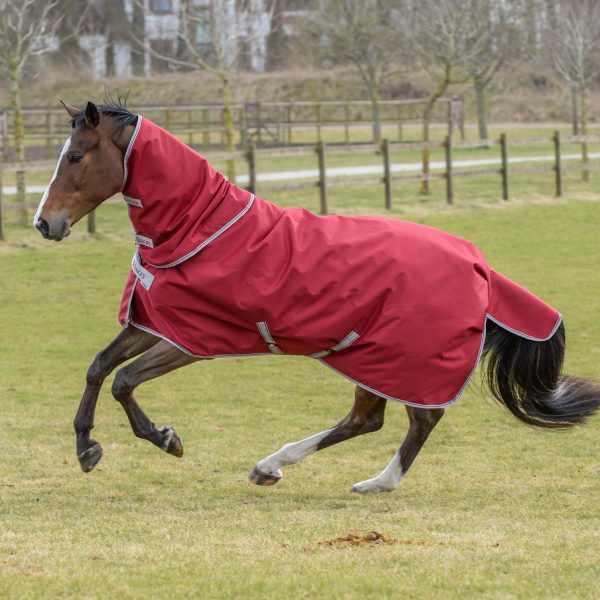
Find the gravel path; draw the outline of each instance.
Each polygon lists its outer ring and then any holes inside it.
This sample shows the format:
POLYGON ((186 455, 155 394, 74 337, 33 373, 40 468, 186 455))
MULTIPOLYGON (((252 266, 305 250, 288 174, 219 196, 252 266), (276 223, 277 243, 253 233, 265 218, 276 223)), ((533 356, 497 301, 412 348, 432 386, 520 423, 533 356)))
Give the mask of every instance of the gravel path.
MULTIPOLYGON (((305 179, 318 179, 319 173, 317 169, 272 172, 257 174, 258 183, 300 180, 305 179)), ((365 166, 335 167, 327 168, 327 177, 348 177, 364 175, 383 175, 383 165, 369 165, 365 166)), ((454 169, 485 166, 499 166, 501 161, 497 157, 488 159, 453 160, 454 169)), ((514 157, 508 159, 508 164, 514 164, 538 162, 554 162, 554 155, 540 156, 514 157)), ((391 173, 410 173, 419 172, 421 168, 421 162, 414 162, 410 163, 396 163, 391 165, 391 173)), ((431 171, 442 171, 446 168, 444 161, 431 161, 430 165, 431 171)), ((41 185, 31 185, 27 187, 27 193, 44 193, 46 186, 41 185)), ((581 160, 581 153, 572 154, 565 154, 561 157, 563 161, 581 160)), ((13 195, 17 192, 15 186, 4 186, 3 193, 7 195, 13 195)), ((248 175, 240 175, 237 179, 238 184, 244 184, 248 182, 248 175)), ((600 158, 600 153, 590 153, 588 158, 593 159, 600 158)))

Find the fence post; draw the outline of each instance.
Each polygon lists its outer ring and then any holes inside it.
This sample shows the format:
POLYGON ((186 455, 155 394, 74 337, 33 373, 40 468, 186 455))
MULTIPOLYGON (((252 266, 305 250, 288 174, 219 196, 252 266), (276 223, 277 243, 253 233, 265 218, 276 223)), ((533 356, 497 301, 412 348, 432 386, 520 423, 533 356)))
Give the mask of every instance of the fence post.
POLYGON ((283 120, 282 112, 282 106, 278 104, 276 108, 277 118, 276 128, 277 130, 277 143, 279 146, 282 142, 283 136, 283 128, 282 124, 283 120))
POLYGON ((2 110, 2 149, 3 157, 8 156, 8 115, 6 110, 2 110))
POLYGON ((92 212, 88 213, 87 226, 88 233, 93 234, 96 232, 96 212, 94 209, 92 212))
POLYGON ((225 130, 226 126, 225 121, 225 109, 224 104, 219 112, 219 118, 220 140, 220 144, 224 149, 225 145, 225 130))
POLYGON ((246 157, 248 163, 249 183, 247 188, 252 194, 256 193, 256 175, 255 152, 255 148, 254 144, 250 143, 247 148, 246 157))
POLYGON ((5 239, 3 219, 3 210, 2 212, 3 204, 2 179, 3 179, 2 175, 3 165, 3 150, 0 146, 0 241, 4 241, 5 239))
POLYGON ((291 102, 288 104, 287 111, 287 122, 288 126, 287 131, 287 141, 288 145, 292 145, 292 124, 293 106, 291 102))
POLYGON ((349 146, 350 140, 349 126, 350 118, 350 110, 349 105, 346 101, 344 104, 344 124, 345 144, 349 146))
POLYGON ((317 138, 318 142, 322 142, 321 121, 321 105, 319 101, 315 106, 316 125, 317 131, 317 138))
POLYGON ((46 158, 51 160, 52 156, 52 131, 51 114, 48 110, 45 115, 45 122, 46 142, 45 147, 46 145, 46 158))
POLYGON ((428 143, 422 148, 422 171, 419 189, 419 194, 429 194, 430 190, 429 182, 430 166, 430 149, 428 143))
POLYGON ((555 175, 556 197, 562 197, 562 183, 561 160, 561 154, 560 135, 559 131, 555 131, 553 137, 555 156, 555 166, 554 164, 555 175))
POLYGON ((459 126, 461 138, 461 142, 466 140, 465 125, 465 119, 464 100, 463 96, 459 96, 459 110, 460 108, 459 117, 459 126))
POLYGON ((402 113, 402 109, 401 105, 397 105, 397 112, 398 134, 398 140, 401 141, 403 140, 403 132, 402 113))
POLYGON ((446 171, 445 175, 446 181, 446 198, 449 205, 453 204, 453 189, 452 166, 452 139, 450 135, 447 135, 444 142, 445 151, 445 155, 446 171))
POLYGON ((326 179, 325 150, 325 146, 322 140, 318 140, 316 147, 316 151, 318 155, 319 171, 319 181, 318 185, 320 190, 320 214, 324 215, 328 214, 327 184, 326 179))
POLYGON ((383 139, 381 144, 381 148, 383 160, 384 172, 383 180, 385 193, 385 209, 390 210, 392 206, 391 203, 391 175, 389 151, 389 139, 383 139))
POLYGON ((203 108, 202 113, 203 126, 202 141, 202 146, 205 151, 209 149, 210 143, 210 133, 209 126, 210 128, 209 115, 209 108, 203 108))
POLYGON ((256 128, 257 126, 256 133, 257 144, 260 148, 262 145, 262 127, 261 110, 261 106, 260 102, 256 102, 256 128))
POLYGON ((239 114, 239 120, 240 126, 239 124, 240 136, 240 144, 242 148, 247 147, 248 142, 247 127, 245 105, 240 107, 239 114))
POLYGON ((188 108, 187 114, 188 120, 187 118, 188 124, 188 143, 191 147, 193 144, 193 127, 192 110, 188 108))
POLYGON ((502 164, 500 172, 502 177, 502 196, 504 200, 509 200, 508 181, 508 170, 507 149, 507 145, 506 134, 502 133, 500 136, 501 160, 502 164))

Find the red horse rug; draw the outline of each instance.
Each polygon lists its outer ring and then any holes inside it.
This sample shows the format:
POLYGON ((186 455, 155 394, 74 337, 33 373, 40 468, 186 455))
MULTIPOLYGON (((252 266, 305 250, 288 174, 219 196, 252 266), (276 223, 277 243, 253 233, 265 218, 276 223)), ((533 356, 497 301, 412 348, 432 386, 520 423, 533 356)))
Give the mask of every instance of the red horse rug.
POLYGON ((300 208, 285 210, 233 185, 200 155, 149 120, 140 117, 126 154, 123 189, 138 246, 120 306, 119 321, 158 335, 188 354, 209 358, 264 354, 302 355, 317 359, 362 387, 385 398, 420 407, 444 407, 460 397, 476 367, 483 348, 487 318, 525 339, 544 341, 552 336, 562 320, 558 312, 529 292, 491 269, 480 250, 468 241, 426 226, 385 218, 318 216, 300 208))

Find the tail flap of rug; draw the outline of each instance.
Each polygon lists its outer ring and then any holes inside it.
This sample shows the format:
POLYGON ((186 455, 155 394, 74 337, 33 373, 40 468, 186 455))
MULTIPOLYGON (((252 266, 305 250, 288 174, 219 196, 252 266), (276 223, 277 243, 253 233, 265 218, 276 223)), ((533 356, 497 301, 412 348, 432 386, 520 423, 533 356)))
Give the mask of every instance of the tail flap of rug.
POLYGON ((506 329, 526 338, 541 341, 548 339, 554 334, 561 321, 560 313, 536 296, 521 286, 495 271, 491 271, 490 280, 490 301, 488 313, 488 317, 506 329))

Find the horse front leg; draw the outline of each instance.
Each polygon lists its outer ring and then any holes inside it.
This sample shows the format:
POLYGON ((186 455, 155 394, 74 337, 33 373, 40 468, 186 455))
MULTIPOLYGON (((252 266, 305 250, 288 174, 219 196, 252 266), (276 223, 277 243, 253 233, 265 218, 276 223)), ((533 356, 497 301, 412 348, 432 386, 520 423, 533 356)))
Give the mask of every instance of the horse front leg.
POLYGON ((99 462, 103 453, 102 448, 98 442, 90 438, 90 432, 94 425, 94 417, 97 400, 105 378, 121 363, 145 351, 158 342, 159 338, 130 326, 122 330, 116 338, 104 349, 96 355, 87 372, 86 379, 86 387, 74 420, 74 426, 76 434, 76 453, 82 469, 86 473, 92 470, 99 462))
POLYGON ((178 457, 183 456, 183 444, 173 428, 165 425, 158 430, 136 401, 133 395, 135 388, 142 383, 165 374, 178 368, 202 359, 191 356, 179 350, 171 344, 165 341, 161 341, 137 359, 117 372, 112 387, 113 396, 123 406, 133 431, 137 437, 148 440, 166 452, 178 457))
POLYGON ((444 409, 426 409, 406 406, 409 418, 409 430, 403 443, 398 451, 390 462, 380 474, 371 479, 360 482, 351 487, 351 491, 359 493, 391 491, 396 488, 416 457, 433 429, 444 413, 444 409))
POLYGON ((109 374, 120 364, 127 360, 144 352, 158 342, 159 338, 130 326, 121 331, 117 337, 104 349, 98 353, 89 368, 86 377, 86 387, 78 410, 74 420, 74 426, 76 434, 76 451, 82 470, 87 473, 92 470, 102 457, 102 448, 98 442, 90 438, 90 432, 94 425, 94 417, 97 400, 104 381, 109 374))
POLYGON ((353 407, 347 416, 331 428, 300 441, 284 445, 280 450, 258 462, 249 475, 249 480, 258 485, 272 485, 278 482, 282 477, 281 466, 295 464, 304 458, 313 453, 356 436, 379 430, 383 425, 386 400, 357 386, 355 393, 355 399, 353 407))

